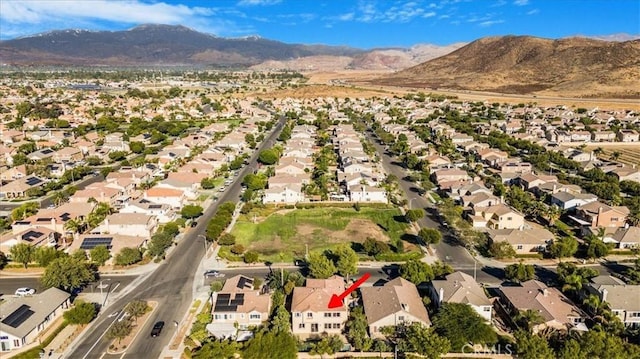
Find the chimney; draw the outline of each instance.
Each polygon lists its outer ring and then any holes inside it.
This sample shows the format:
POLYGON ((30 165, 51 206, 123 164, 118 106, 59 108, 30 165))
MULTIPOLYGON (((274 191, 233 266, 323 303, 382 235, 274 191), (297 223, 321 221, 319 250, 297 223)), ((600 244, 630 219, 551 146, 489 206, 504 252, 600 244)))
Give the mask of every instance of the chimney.
POLYGON ((546 288, 545 287, 542 291, 544 297, 548 297, 548 289, 546 288))
POLYGON ((552 192, 553 193, 555 194, 556 192, 557 186, 554 182, 552 192))
POLYGON ((442 303, 444 298, 444 290, 445 289, 441 288, 439 290, 439 303, 442 303))
POLYGON ((608 290, 606 289, 602 289, 601 293, 602 299, 603 302, 607 300, 608 292, 608 290))

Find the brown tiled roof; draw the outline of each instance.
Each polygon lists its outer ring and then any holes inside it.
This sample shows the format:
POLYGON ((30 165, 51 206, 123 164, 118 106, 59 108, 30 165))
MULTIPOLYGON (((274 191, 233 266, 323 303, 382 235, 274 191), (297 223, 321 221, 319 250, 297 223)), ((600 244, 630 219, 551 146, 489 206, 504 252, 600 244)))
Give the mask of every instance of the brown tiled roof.
POLYGON ((301 312, 310 311, 315 312, 338 311, 347 311, 346 306, 328 309, 328 304, 333 294, 340 294, 345 290, 344 279, 338 276, 334 276, 327 279, 307 279, 306 286, 294 288, 293 293, 291 309, 292 312, 301 312))
POLYGON ((381 286, 365 287, 361 289, 362 300, 366 317, 369 324, 373 324, 379 320, 398 312, 404 311, 421 320, 424 324, 429 325, 430 321, 427 311, 424 305, 415 285, 400 277, 399 277, 381 286))

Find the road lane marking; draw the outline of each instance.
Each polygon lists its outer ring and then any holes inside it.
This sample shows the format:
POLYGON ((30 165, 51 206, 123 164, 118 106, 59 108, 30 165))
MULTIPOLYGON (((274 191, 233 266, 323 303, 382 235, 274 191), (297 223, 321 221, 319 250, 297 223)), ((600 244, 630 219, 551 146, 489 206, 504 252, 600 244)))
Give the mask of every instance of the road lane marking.
POLYGON ((82 358, 82 359, 86 359, 89 355, 91 352, 97 345, 106 334, 112 325, 117 321, 119 317, 117 316, 107 328, 100 336, 97 340, 90 348, 87 352, 82 358))

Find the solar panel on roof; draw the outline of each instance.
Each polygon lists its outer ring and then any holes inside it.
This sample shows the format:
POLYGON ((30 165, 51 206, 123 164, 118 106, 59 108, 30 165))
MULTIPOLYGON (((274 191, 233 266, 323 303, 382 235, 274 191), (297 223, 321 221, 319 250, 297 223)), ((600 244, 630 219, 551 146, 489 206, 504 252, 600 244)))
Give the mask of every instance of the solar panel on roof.
POLYGON ((244 289, 247 288, 252 289, 253 287, 253 279, 245 277, 240 277, 237 287, 240 289, 244 289))
POLYGON ((79 249, 90 250, 98 246, 103 245, 108 249, 112 248, 111 242, 112 244, 112 237, 94 237, 90 238, 85 238, 82 243, 79 249))
POLYGON ((153 205, 149 205, 148 208, 151 209, 157 209, 162 208, 162 205, 159 205, 155 204, 153 205))
POLYGON ((37 220, 35 221, 40 222, 47 222, 51 221, 51 218, 47 217, 43 217, 41 218, 37 218, 37 220))
POLYGON ((54 152, 53 150, 49 149, 44 149, 40 152, 43 154, 49 154, 54 152))
POLYGON ((28 305, 23 304, 12 313, 4 319, 3 318, 2 323, 14 328, 18 327, 32 315, 34 314, 34 310, 33 312, 28 305))
POLYGON ((22 236, 22 239, 26 241, 30 242, 37 238, 41 237, 44 234, 41 232, 30 230, 22 236))
POLYGON ((32 186, 38 184, 42 182, 42 180, 36 177, 31 177, 27 179, 26 182, 27 185, 32 186))

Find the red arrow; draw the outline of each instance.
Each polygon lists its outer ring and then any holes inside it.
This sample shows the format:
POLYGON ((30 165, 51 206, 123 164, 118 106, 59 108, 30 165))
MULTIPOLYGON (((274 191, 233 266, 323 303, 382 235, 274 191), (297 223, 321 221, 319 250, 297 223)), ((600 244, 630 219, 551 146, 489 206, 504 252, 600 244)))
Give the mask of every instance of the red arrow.
POLYGON ((353 284, 342 293, 339 295, 333 294, 328 305, 329 309, 341 307, 343 304, 343 299, 352 292, 356 289, 368 279, 370 278, 370 273, 365 273, 362 277, 353 284))

